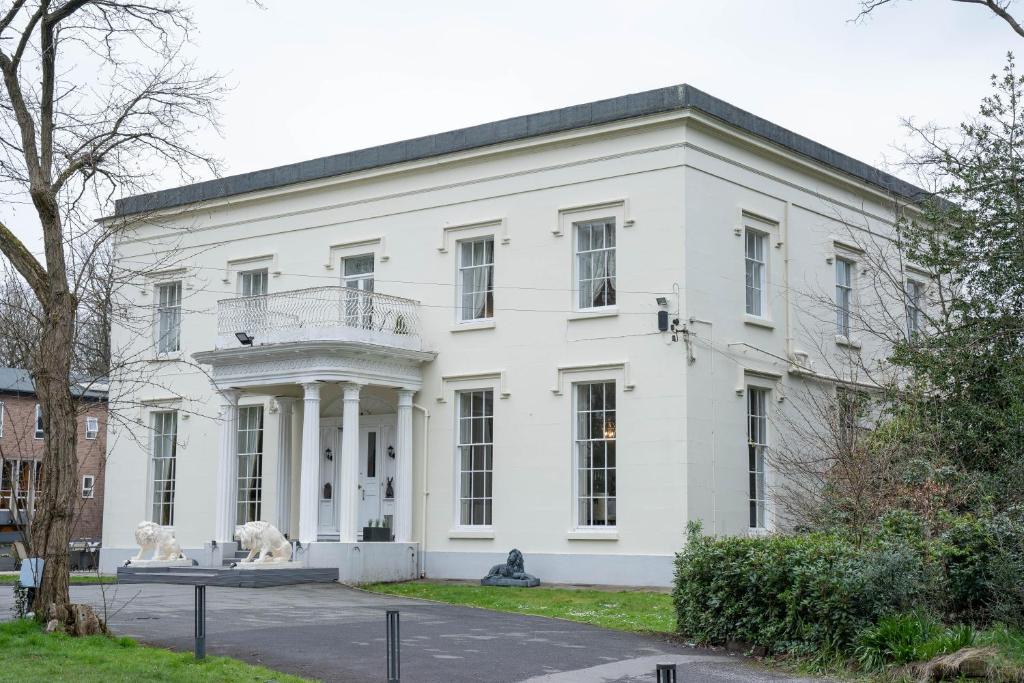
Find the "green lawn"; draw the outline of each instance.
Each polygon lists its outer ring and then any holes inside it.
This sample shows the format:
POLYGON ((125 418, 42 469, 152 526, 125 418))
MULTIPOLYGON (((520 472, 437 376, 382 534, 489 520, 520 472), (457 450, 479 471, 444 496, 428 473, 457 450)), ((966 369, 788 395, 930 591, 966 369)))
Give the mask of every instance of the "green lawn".
POLYGON ((0 624, 0 669, 3 680, 41 683, 59 680, 73 680, 77 683, 102 683, 158 681, 170 683, 219 682, 265 683, 269 682, 296 683, 306 680, 224 657, 209 657, 201 662, 194 661, 192 654, 176 653, 161 649, 142 646, 130 639, 99 636, 74 638, 59 634, 45 634, 34 621, 21 620, 0 624))
POLYGON ((560 618, 618 630, 645 632, 674 632, 675 618, 670 594, 642 591, 608 591, 544 587, 528 588, 507 588, 428 581, 413 582, 369 585, 363 587, 370 591, 408 597, 413 597, 454 604, 480 607, 494 610, 560 618))
MULTIPOLYGON (((82 575, 72 575, 69 582, 73 585, 83 585, 103 583, 108 584, 116 583, 116 577, 112 576, 82 575)), ((0 585, 14 585, 19 579, 19 574, 0 574, 0 585)))

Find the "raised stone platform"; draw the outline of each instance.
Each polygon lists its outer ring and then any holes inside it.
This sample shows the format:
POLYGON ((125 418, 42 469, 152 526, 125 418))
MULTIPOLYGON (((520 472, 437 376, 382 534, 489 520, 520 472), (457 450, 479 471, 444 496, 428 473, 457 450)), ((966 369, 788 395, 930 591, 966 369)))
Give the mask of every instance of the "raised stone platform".
POLYGON ((170 568, 191 567, 196 564, 193 560, 189 559, 159 560, 133 560, 127 560, 129 566, 136 568, 170 568))
POLYGON ((195 567, 139 567, 130 566, 117 568, 118 583, 125 584, 158 583, 184 585, 194 585, 255 588, 312 583, 329 583, 336 582, 339 576, 337 568, 267 568, 256 571, 227 568, 195 567))
POLYGON ((266 571, 284 569, 306 569, 304 561, 288 561, 266 562, 261 563, 257 562, 244 562, 238 561, 229 567, 234 569, 245 571, 266 571))

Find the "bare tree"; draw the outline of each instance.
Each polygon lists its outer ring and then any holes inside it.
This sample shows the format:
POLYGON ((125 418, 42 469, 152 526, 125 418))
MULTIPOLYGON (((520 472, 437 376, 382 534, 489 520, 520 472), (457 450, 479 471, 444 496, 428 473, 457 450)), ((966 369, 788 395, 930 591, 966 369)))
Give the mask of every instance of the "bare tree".
POLYGON ((183 53, 194 24, 187 9, 175 0, 9 0, 0 9, 0 187, 9 200, 30 203, 41 234, 44 260, 40 260, 6 225, 0 224, 0 250, 29 287, 39 307, 41 330, 30 364, 44 416, 47 483, 32 523, 32 551, 47 563, 36 599, 36 612, 53 603, 59 617, 68 612, 68 549, 77 481, 75 477, 76 407, 71 388, 81 300, 90 296, 82 284, 102 247, 121 226, 115 222, 94 223, 96 212, 107 209, 112 198, 149 190, 149 181, 171 171, 192 179, 191 170, 199 166, 216 172, 216 162, 188 142, 200 127, 216 126, 216 104, 222 92, 219 78, 199 72, 183 53), (81 254, 72 245, 91 245, 81 254))
MULTIPOLYGON (((1019 36, 1024 37, 1024 26, 1009 12, 1013 0, 950 0, 953 2, 976 5, 986 8, 992 13, 1007 24, 1019 36)), ((896 2, 898 0, 862 0, 860 3, 861 9, 854 21, 863 20, 879 7, 896 2)))

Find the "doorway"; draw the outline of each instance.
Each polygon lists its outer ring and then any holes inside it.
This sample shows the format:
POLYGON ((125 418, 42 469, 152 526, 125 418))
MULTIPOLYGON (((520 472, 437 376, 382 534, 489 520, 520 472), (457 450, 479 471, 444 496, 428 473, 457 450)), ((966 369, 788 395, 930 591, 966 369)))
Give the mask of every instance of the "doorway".
POLYGON ((318 495, 319 499, 318 522, 318 536, 335 538, 339 537, 338 478, 341 446, 341 428, 336 424, 332 424, 322 420, 320 432, 320 445, 321 449, 320 460, 318 495))
POLYGON ((360 495, 359 514, 360 528, 367 526, 374 520, 380 520, 378 524, 384 522, 381 513, 382 483, 384 464, 381 459, 382 429, 377 426, 360 428, 360 444, 359 485, 360 495))

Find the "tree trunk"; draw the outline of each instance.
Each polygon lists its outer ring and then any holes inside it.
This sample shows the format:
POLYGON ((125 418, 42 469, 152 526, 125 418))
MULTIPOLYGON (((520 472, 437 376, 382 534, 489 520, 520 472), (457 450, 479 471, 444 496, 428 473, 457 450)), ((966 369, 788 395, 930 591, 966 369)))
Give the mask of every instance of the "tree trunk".
POLYGON ((77 438, 77 414, 75 402, 71 394, 69 377, 73 353, 73 340, 76 304, 74 296, 65 288, 57 287, 50 300, 34 365, 36 391, 42 408, 44 432, 43 486, 31 522, 32 554, 45 560, 42 582, 36 593, 34 611, 40 615, 51 603, 60 611, 67 610, 69 603, 69 546, 77 480, 76 442, 77 438))

